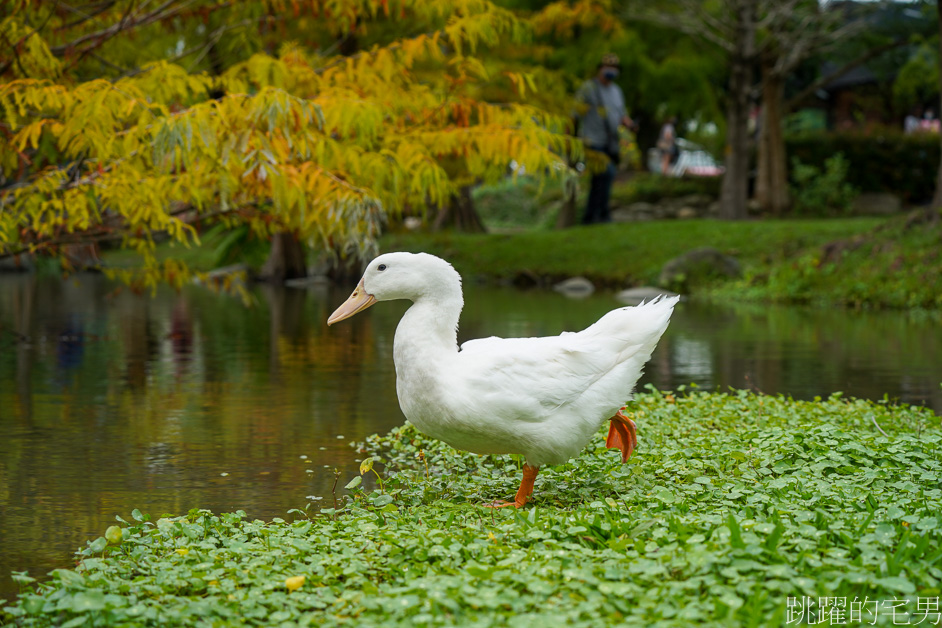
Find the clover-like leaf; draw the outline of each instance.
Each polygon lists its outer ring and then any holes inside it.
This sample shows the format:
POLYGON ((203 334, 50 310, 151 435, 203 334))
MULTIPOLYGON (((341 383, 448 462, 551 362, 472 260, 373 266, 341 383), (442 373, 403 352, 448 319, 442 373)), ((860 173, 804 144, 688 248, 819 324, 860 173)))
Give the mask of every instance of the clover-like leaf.
POLYGON ((295 576, 286 578, 285 582, 285 586, 290 593, 300 588, 304 584, 306 577, 302 575, 295 576))
POLYGON ((116 545, 121 543, 123 539, 122 529, 118 526, 113 525, 108 527, 105 533, 105 539, 111 544, 116 545))

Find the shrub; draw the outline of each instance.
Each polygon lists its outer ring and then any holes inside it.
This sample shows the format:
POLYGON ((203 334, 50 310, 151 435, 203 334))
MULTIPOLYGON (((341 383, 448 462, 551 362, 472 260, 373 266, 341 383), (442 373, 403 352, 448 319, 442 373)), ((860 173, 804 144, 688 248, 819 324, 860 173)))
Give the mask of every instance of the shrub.
POLYGON ((827 159, 838 153, 842 153, 848 161, 847 182, 863 192, 887 192, 897 194, 906 202, 918 203, 930 200, 935 190, 940 154, 940 140, 938 135, 923 133, 907 135, 897 130, 882 129, 872 132, 811 133, 791 136, 786 139, 787 154, 806 164, 822 169, 827 159))
POLYGON ((495 184, 476 187, 473 192, 475 208, 484 223, 490 228, 534 228, 544 226, 547 222, 547 216, 556 212, 563 201, 564 195, 563 184, 557 181, 549 181, 542 184, 536 180, 525 176, 509 177, 495 184))
POLYGON ((821 216, 836 213, 847 213, 853 200, 860 192, 846 181, 849 164, 841 152, 825 160, 823 171, 815 166, 802 163, 797 158, 793 158, 792 177, 794 184, 791 191, 793 200, 793 211, 799 215, 821 216))
POLYGON ((639 173, 623 184, 616 184, 612 191, 613 204, 628 204, 636 202, 657 202, 665 198, 673 198, 696 194, 703 194, 715 197, 719 196, 721 177, 678 178, 649 173, 639 173))

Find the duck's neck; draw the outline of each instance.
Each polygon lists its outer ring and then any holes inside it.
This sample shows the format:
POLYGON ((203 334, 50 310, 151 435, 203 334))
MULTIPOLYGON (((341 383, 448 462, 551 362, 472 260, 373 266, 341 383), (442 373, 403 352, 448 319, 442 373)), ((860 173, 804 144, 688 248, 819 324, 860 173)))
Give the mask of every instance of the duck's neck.
POLYGON ((463 303, 460 287, 455 290, 418 298, 402 317, 395 334, 394 353, 397 366, 407 363, 417 364, 431 362, 437 357, 457 353, 457 326, 463 303))

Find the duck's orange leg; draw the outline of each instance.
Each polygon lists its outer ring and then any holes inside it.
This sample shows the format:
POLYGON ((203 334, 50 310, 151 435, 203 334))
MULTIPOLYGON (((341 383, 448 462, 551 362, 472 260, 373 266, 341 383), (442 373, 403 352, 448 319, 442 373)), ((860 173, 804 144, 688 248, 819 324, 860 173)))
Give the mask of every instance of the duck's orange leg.
POLYGON ((606 447, 611 448, 617 448, 621 450, 623 463, 630 457, 637 446, 637 436, 635 423, 622 412, 627 408, 623 406, 611 419, 610 429, 606 441, 606 447))
POLYGON ((539 471, 539 467, 534 467, 525 463, 523 467, 523 477, 519 488, 513 502, 502 501, 487 505, 488 507, 499 508, 511 506, 521 508, 527 503, 529 496, 533 493, 534 483, 539 471))

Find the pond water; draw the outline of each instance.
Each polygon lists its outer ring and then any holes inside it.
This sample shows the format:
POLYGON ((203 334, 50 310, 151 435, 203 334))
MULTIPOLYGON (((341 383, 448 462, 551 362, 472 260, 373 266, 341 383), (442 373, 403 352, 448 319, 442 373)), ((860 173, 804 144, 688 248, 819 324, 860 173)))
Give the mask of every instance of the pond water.
MULTIPOLYGON (((273 518, 318 496, 329 506, 337 468, 342 486, 357 473, 357 456, 350 443, 403 422, 396 398, 392 354, 394 329, 407 303, 385 303, 329 329, 324 322, 353 286, 335 290, 254 289, 255 306, 193 286, 179 294, 160 290, 154 298, 116 289, 95 275, 65 279, 0 275, 0 600, 16 592, 9 571, 26 570, 35 576, 72 563, 71 553, 135 507, 156 516, 200 507, 220 511, 244 509, 250 517, 273 518)), ((840 391, 847 395, 925 404, 942 413, 942 332, 933 316, 685 302, 680 305, 642 380, 664 389, 694 383, 706 389, 749 388, 807 399, 840 391)), ((468 286, 459 340, 485 336, 538 336, 583 328, 620 303, 604 292, 576 302, 555 293, 468 286)))

